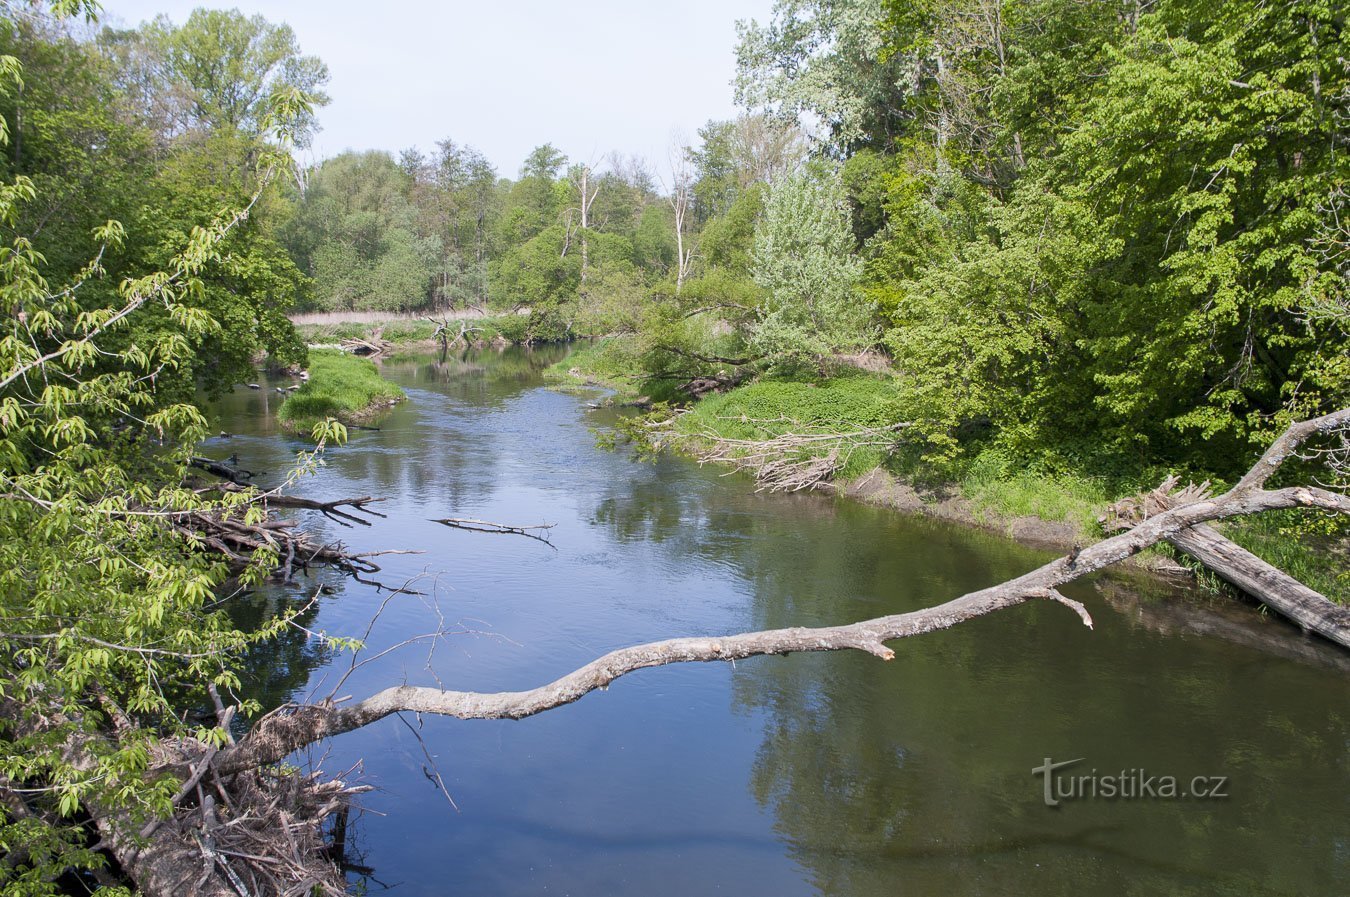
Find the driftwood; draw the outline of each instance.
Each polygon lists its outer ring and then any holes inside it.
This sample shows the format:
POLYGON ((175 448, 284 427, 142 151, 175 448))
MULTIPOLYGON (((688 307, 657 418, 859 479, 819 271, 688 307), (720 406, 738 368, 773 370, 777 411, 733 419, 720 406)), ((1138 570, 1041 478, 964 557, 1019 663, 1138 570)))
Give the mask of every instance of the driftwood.
POLYGON ((441 518, 432 520, 448 527, 474 532, 518 535, 530 538, 552 545, 548 537, 555 524, 541 524, 520 526, 496 523, 472 518, 441 518))
MULTIPOLYGON (((284 495, 277 492, 263 492, 257 494, 254 500, 265 507, 308 510, 315 510, 344 526, 355 524, 366 526, 371 525, 369 520, 357 516, 343 509, 347 508, 380 518, 388 517, 368 507, 372 503, 384 501, 384 498, 371 497, 345 498, 329 501, 321 501, 295 496, 284 495)), ((213 487, 210 491, 237 493, 244 492, 248 488, 247 484, 230 484, 232 485, 213 487)))
POLYGON ((1225 538, 1212 527, 1197 525, 1173 536, 1168 541, 1209 568, 1222 578, 1297 624, 1345 647, 1350 649, 1350 609, 1334 603, 1321 594, 1225 538))
MULTIPOLYGON (((318 542, 295 522, 270 516, 258 523, 247 523, 240 512, 226 514, 219 511, 194 510, 181 512, 161 512, 157 514, 185 538, 224 558, 233 568, 242 569, 251 563, 255 552, 266 549, 274 552, 278 559, 272 575, 280 581, 291 582, 297 572, 307 574, 315 567, 332 567, 366 584, 389 589, 385 584, 364 577, 380 572, 381 568, 372 558, 388 554, 406 554, 410 551, 388 551, 351 553, 339 542, 318 542)), ((315 510, 343 526, 370 525, 370 521, 359 516, 354 511, 381 518, 386 517, 368 506, 385 499, 368 496, 322 501, 281 494, 275 491, 261 492, 248 485, 231 481, 197 490, 206 493, 251 493, 250 504, 258 504, 270 511, 277 508, 315 510)), ((145 509, 131 509, 131 513, 140 513, 145 509)))
POLYGON ((194 456, 188 461, 192 467, 205 471, 222 478, 238 486, 247 486, 255 474, 251 471, 241 469, 227 462, 223 462, 204 457, 194 456))
POLYGON ((830 479, 847 464, 853 452, 864 447, 894 448, 898 441, 897 432, 912 426, 908 422, 841 433, 814 429, 788 419, 760 420, 735 418, 742 423, 752 423, 761 428, 785 424, 792 428, 787 432, 761 439, 734 439, 706 431, 685 438, 700 463, 716 463, 730 466, 733 470, 752 474, 758 483, 758 491, 777 491, 794 492, 812 488, 830 479))
POLYGON ((455 336, 450 335, 453 329, 453 322, 447 318, 437 318, 425 315, 424 320, 436 325, 432 337, 439 342, 442 351, 446 351, 453 344, 468 345, 468 334, 482 332, 483 328, 468 325, 467 320, 459 319, 459 331, 455 336))
MULTIPOLYGON (((1226 538, 1211 526, 1198 524, 1168 537, 1167 542, 1195 559, 1223 579, 1299 625, 1345 647, 1350 648, 1350 609, 1339 605, 1226 538)), ((1144 495, 1116 502, 1100 522, 1107 530, 1127 528, 1148 517, 1202 500, 1208 496, 1208 483, 1177 488, 1178 478, 1170 477, 1159 487, 1144 495)))
MULTIPOLYGON (((274 574, 278 580, 290 582, 296 572, 309 573, 313 567, 326 566, 337 569, 359 581, 385 588, 383 584, 363 577, 379 573, 382 568, 371 559, 380 555, 405 552, 350 553, 340 542, 318 542, 292 520, 270 519, 254 524, 246 523, 241 515, 227 515, 212 511, 190 511, 164 515, 169 524, 187 539, 222 557, 234 568, 243 569, 252 563, 255 552, 266 549, 274 552, 278 559, 274 574)), ((337 513, 361 523, 366 522, 333 508, 329 514, 337 513)))
POLYGON ((339 345, 345 351, 356 356, 373 357, 382 355, 392 350, 393 344, 375 335, 371 339, 351 338, 342 339, 339 345))

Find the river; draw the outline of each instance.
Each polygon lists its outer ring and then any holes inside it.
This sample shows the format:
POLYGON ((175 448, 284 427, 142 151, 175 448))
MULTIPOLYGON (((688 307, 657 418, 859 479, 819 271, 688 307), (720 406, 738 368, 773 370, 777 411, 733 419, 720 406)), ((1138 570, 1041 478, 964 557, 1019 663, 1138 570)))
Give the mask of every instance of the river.
MULTIPOLYGON (((1168 588, 1143 577, 1114 575, 1064 590, 1089 606, 1095 630, 1059 604, 1029 603, 943 632, 897 642, 894 662, 844 652, 665 667, 632 674, 574 704, 519 722, 394 717, 311 752, 326 771, 370 783, 350 844, 368 873, 352 880, 367 891, 408 895, 1085 895, 1344 894, 1350 879, 1350 685, 1345 658, 1226 598, 1168 588), (1218 790, 1218 797, 1165 796, 1168 775, 1181 793, 1218 790), (1051 792, 1035 767, 1076 760, 1051 772, 1051 792)), ((415 577, 424 596, 394 595, 329 574, 305 625, 314 632, 359 637, 370 627, 366 657, 439 628, 445 638, 419 641, 356 668, 338 690, 357 697, 397 682, 491 691, 534 687, 617 647, 658 638, 849 621, 925 607, 1026 571, 1049 557, 996 536, 823 495, 757 495, 750 480, 669 456, 650 463, 597 448, 594 433, 613 413, 544 386, 539 371, 563 349, 397 358, 383 368, 410 396, 371 432, 355 431, 297 491, 314 498, 381 495, 384 518, 347 530, 319 517, 308 521, 355 550, 406 549, 424 553, 383 557, 380 581, 398 586, 415 577), (473 517, 513 524, 553 523, 551 546, 516 536, 466 533, 430 522, 437 517, 473 517)), ((215 405, 222 437, 206 447, 276 483, 305 443, 280 433, 272 417, 282 397, 240 387, 215 405)), ((329 696, 352 663, 299 632, 258 658, 251 687, 268 702, 329 696)), ((267 600, 305 602, 314 580, 267 600)))

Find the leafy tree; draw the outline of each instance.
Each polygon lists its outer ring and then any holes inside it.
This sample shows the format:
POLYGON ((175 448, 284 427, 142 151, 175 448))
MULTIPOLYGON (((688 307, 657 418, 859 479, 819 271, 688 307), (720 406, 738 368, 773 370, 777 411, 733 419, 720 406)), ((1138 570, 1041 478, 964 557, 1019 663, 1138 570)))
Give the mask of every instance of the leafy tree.
MULTIPOLYGON (((103 863, 73 815, 82 807, 136 821, 167 811, 175 786, 171 780, 147 775, 157 743, 166 734, 190 734, 223 745, 224 731, 187 724, 178 713, 183 695, 199 695, 206 682, 229 689, 239 683, 230 661, 252 643, 278 631, 276 620, 247 636, 220 613, 216 595, 230 573, 171 523, 188 513, 258 516, 238 498, 213 501, 182 485, 189 455, 206 430, 204 417, 182 398, 183 372, 202 370, 214 337, 239 327, 219 320, 233 311, 221 302, 234 291, 277 286, 251 267, 267 256, 240 239, 249 226, 242 209, 209 214, 201 227, 177 230, 175 217, 217 186, 199 183, 178 208, 167 208, 151 233, 130 232, 115 220, 96 227, 90 261, 70 274, 49 267, 28 237, 8 235, 0 254, 5 311, 0 328, 0 547, 0 757, 0 839, 7 847, 0 879, 8 893, 55 894, 63 871, 95 869, 103 863), (158 271, 131 271, 129 266, 159 252, 165 264, 158 271)), ((23 224, 25 207, 39 201, 33 179, 16 173, 0 187, 0 218, 9 229, 23 224)), ((255 205, 288 151, 263 148, 251 203, 255 205)), ((179 155, 181 167, 156 173, 155 188, 171 191, 177 179, 201 176, 179 155)), ((308 115, 302 98, 278 94, 276 122, 308 115)), ((21 70, 12 56, 4 59, 6 91, 15 89, 21 70)), ((265 572, 265 557, 238 581, 254 583, 265 572)), ((64 12, 93 9, 67 2, 64 12)), ((55 178, 40 154, 32 158, 55 178)))
POLYGON ((408 196, 413 180, 386 152, 345 153, 323 163, 310 175, 285 234, 285 241, 301 267, 316 281, 314 302, 319 308, 404 310, 425 307, 436 278, 442 244, 439 236, 426 234, 418 227, 417 213, 408 196))
MULTIPOLYGON (((198 9, 179 27, 162 15, 135 31, 105 31, 101 42, 116 54, 123 69, 121 84, 141 108, 154 114, 160 132, 170 137, 194 130, 218 131, 233 130, 254 138, 265 132, 272 98, 297 91, 312 98, 314 107, 325 104, 329 98, 321 92, 329 77, 326 65, 316 57, 303 55, 290 26, 271 24, 262 15, 246 16, 237 10, 198 9)), ((297 143, 306 145, 315 127, 312 107, 296 125, 297 143)))
POLYGON ((905 102, 912 88, 900 55, 886 52, 881 0, 775 0, 771 22, 762 25, 754 21, 738 23, 736 97, 738 104, 790 122, 802 121, 817 124, 825 132, 819 136, 839 155, 869 140, 886 141, 902 134, 912 115, 905 102))
POLYGON ((866 343, 869 314, 867 305, 856 284, 862 268, 856 256, 841 185, 835 172, 813 168, 782 178, 770 187, 762 218, 756 230, 752 273, 755 283, 766 292, 766 300, 749 339, 750 345, 767 355, 795 364, 866 343))

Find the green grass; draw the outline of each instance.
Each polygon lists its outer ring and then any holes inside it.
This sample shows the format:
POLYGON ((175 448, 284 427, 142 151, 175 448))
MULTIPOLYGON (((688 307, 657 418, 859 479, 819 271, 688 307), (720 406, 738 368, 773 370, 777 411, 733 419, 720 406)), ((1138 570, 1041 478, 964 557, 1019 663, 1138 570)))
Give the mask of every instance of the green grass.
MULTIPOLYGON (((697 403, 690 412, 677 418, 676 431, 689 435, 708 433, 725 438, 766 440, 790 432, 801 434, 846 433, 889 426, 904 419, 891 378, 858 372, 817 383, 776 380, 759 381, 719 395, 710 396, 697 403)), ((885 448, 862 445, 852 449, 835 477, 846 480, 860 476, 884 463, 885 448)), ((823 443, 810 454, 824 454, 837 443, 823 443)))
POLYGON ((309 352, 309 379, 302 387, 287 398, 278 412, 278 420, 288 431, 306 433, 316 424, 331 416, 346 423, 358 423, 370 414, 373 405, 402 400, 406 396, 398 386, 382 378, 376 366, 371 361, 332 349, 314 349, 309 352))
POLYGON ((1295 511, 1275 511, 1226 523, 1221 527, 1227 537, 1311 588, 1342 605, 1350 604, 1350 526, 1322 515, 1295 511))
POLYGON ((1113 498, 1103 478, 1068 472, 1049 473, 1014 463, 1005 455, 994 448, 980 453, 967 466, 958 481, 962 494, 973 503, 977 512, 1007 518, 1034 517, 1051 522, 1072 524, 1082 538, 1089 538, 1098 533, 1097 521, 1113 498))
POLYGON ((595 341, 582 343, 562 359, 544 370, 544 378, 555 386, 579 388, 598 385, 614 389, 623 400, 638 397, 641 385, 631 373, 637 368, 632 342, 624 337, 607 337, 595 341))

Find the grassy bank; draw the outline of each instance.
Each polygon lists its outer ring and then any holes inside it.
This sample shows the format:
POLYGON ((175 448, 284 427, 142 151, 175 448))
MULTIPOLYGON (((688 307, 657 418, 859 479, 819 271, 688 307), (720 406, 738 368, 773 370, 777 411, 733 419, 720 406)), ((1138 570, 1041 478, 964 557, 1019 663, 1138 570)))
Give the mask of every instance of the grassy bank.
POLYGON ((645 397, 636 378, 631 373, 637 366, 631 345, 622 338, 608 337, 576 344, 576 348, 558 362, 545 369, 544 378, 556 387, 566 389, 598 386, 614 390, 619 401, 629 401, 645 397))
MULTIPOLYGON (((916 510, 1057 544, 1084 544, 1102 537, 1097 521, 1112 502, 1156 486, 1167 472, 1160 469, 1122 466, 1119 458, 1097 458, 1086 452, 1072 464, 1050 450, 1035 458, 1011 452, 996 443, 975 447, 965 459, 939 472, 923 464, 919 446, 906 446, 902 440, 896 451, 870 445, 849 449, 832 480, 843 488, 880 470, 901 484, 913 502, 893 503, 894 490, 855 489, 854 494, 916 510), (1027 526, 1028 520, 1044 522, 1045 527, 1027 526)), ((849 433, 893 426, 907 419, 892 377, 858 371, 816 382, 762 379, 694 403, 672 423, 686 450, 695 450, 712 439, 767 441, 788 434, 849 433)), ((1335 601, 1350 605, 1350 533, 1296 512, 1280 512, 1219 526, 1234 541, 1335 601)), ((631 349, 622 339, 607 339, 579 348, 548 371, 553 382, 568 385, 605 385, 631 396, 637 388, 631 349)), ((822 455, 840 444, 826 441, 793 446, 792 452, 822 455)))
POLYGON ((331 417, 348 424, 361 423, 405 398, 403 391, 396 385, 382 378, 374 363, 334 349, 314 349, 309 352, 308 381, 286 399, 278 413, 278 421, 290 432, 308 433, 315 424, 331 417))
MULTIPOLYGON (((767 440, 792 434, 810 436, 857 433, 889 427, 903 420, 891 378, 859 373, 815 383, 791 381, 759 381, 722 394, 709 395, 676 421, 675 431, 689 437, 712 436, 724 439, 767 440)), ((856 478, 880 466, 886 458, 883 448, 862 441, 840 447, 842 466, 834 477, 845 480, 856 478)), ((794 451, 804 456, 823 455, 839 443, 808 443, 794 451)))

